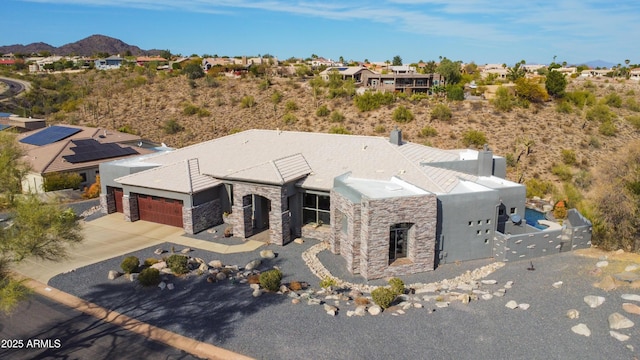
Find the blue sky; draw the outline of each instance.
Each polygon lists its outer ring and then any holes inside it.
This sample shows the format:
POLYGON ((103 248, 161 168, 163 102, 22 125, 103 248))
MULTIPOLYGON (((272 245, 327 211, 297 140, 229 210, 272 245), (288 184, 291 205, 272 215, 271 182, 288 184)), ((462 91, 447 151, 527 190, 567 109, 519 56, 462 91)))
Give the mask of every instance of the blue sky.
POLYGON ((583 0, 530 1, 512 0, 325 0, 321 1, 275 0, 266 1, 238 0, 3 0, 0 45, 25 44, 42 41, 54 46, 61 46, 95 34, 107 35, 144 49, 168 49, 175 54, 255 55, 268 53, 283 59, 291 57, 308 57, 312 54, 336 59, 342 56, 346 59, 377 61, 391 60, 395 55, 400 55, 405 63, 436 60, 441 56, 466 62, 512 64, 523 59, 530 63, 550 63, 556 55, 558 62, 578 63, 599 59, 616 64, 628 59, 633 63, 640 63, 638 40, 640 33, 640 0, 607 1, 583 0))

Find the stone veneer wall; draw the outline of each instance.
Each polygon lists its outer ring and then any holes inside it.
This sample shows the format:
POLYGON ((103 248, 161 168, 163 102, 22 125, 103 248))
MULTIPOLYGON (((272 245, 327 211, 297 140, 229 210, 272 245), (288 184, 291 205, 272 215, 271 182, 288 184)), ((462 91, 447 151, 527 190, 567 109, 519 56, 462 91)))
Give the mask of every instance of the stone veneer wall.
POLYGON ((359 273, 360 263, 360 255, 361 209, 360 204, 354 204, 348 198, 337 192, 332 190, 331 193, 331 232, 329 238, 329 249, 335 254, 339 254, 345 259, 347 268, 353 275, 359 273), (343 232, 342 221, 342 216, 346 216, 347 220, 347 233, 343 232))
POLYGON ((228 218, 228 222, 233 226, 234 234, 246 237, 253 235, 252 231, 251 216, 251 206, 244 197, 253 194, 263 196, 271 201, 271 210, 269 213, 269 223, 270 243, 278 245, 283 245, 291 241, 290 228, 290 213, 288 208, 287 193, 287 186, 279 186, 243 183, 233 183, 233 198, 236 199, 232 207, 232 212, 228 218))
POLYGON ((183 207, 183 226, 186 233, 194 234, 213 226, 219 225, 223 222, 222 217, 222 213, 219 199, 215 199, 194 207, 183 207))
POLYGON ((322 225, 318 227, 311 224, 303 225, 301 230, 303 238, 309 238, 319 240, 325 242, 329 241, 330 237, 330 233, 331 227, 328 225, 322 225))
POLYGON ((109 214, 113 213, 117 211, 116 206, 115 198, 115 194, 113 193, 109 193, 105 194, 104 193, 100 194, 100 200, 101 212, 105 214, 109 214))
POLYGON ((132 222, 139 220, 139 211, 137 197, 128 195, 123 195, 123 210, 125 221, 132 222))
POLYGON ((378 199, 368 199, 363 197, 361 207, 361 241, 360 274, 367 279, 375 279, 390 276, 399 276, 433 270, 435 265, 435 256, 437 217, 437 201, 435 195, 428 194, 416 196, 378 199), (406 258, 389 265, 389 230, 391 226, 400 223, 413 223, 409 233, 406 258))

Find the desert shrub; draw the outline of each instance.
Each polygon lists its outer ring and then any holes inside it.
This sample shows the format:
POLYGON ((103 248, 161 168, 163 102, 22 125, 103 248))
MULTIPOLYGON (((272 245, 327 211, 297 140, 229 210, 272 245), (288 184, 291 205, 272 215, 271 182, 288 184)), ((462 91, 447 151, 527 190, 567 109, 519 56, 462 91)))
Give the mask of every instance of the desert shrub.
POLYGON ((572 165, 576 164, 577 160, 575 151, 571 149, 562 149, 561 153, 562 161, 564 164, 568 165, 572 165))
POLYGON ((283 120, 284 124, 289 125, 291 125, 297 122, 298 120, 296 116, 292 113, 287 113, 283 116, 283 120))
POLYGON ((615 136, 617 132, 617 128, 613 121, 609 120, 605 121, 600 124, 598 129, 601 134, 607 136, 615 136))
POLYGON ((325 277, 319 282, 320 287, 325 288, 338 286, 336 280, 330 277, 325 277))
POLYGON ((160 273, 158 269, 152 268, 145 268, 139 273, 138 280, 142 286, 155 286, 159 284, 161 280, 160 277, 160 273))
POLYGON ((405 294, 404 293, 405 289, 405 285, 403 281, 399 278, 395 277, 391 278, 388 282, 391 287, 392 292, 397 295, 405 294))
POLYGON ((516 99, 509 89, 501 86, 497 89, 495 98, 490 101, 495 107, 498 110, 506 112, 511 111, 516 104, 516 99))
POLYGON ((586 113, 586 119, 590 121, 606 122, 612 120, 614 115, 607 105, 603 104, 598 104, 589 109, 586 113))
POLYGON ((323 117, 324 117, 328 116, 331 112, 326 105, 322 105, 316 109, 316 116, 323 117))
POLYGON ((197 114, 199 107, 193 104, 187 103, 183 105, 183 114, 188 116, 197 114))
POLYGON ((330 120, 332 122, 342 122, 345 120, 345 116, 343 114, 336 110, 335 110, 331 113, 330 120))
POLYGON ((616 93, 609 93, 604 99, 604 103, 609 106, 613 107, 618 108, 622 107, 622 98, 616 93))
POLYGON ((188 260, 186 256, 178 254, 173 254, 166 259, 167 266, 171 269, 174 274, 179 275, 184 274, 188 272, 188 260))
POLYGON ((83 199, 90 199, 97 198, 100 194, 101 190, 100 177, 99 175, 96 175, 96 181, 91 185, 83 191, 82 196, 83 199))
POLYGON ((451 110, 447 105, 443 104, 437 104, 431 111, 430 116, 431 120, 439 120, 446 121, 451 120, 452 116, 452 112, 451 110))
POLYGON ((136 134, 136 132, 131 126, 127 124, 127 125, 122 126, 117 129, 119 132, 131 134, 136 134))
POLYGON ((426 99, 430 98, 429 97, 428 93, 414 93, 409 97, 409 101, 416 102, 426 99))
POLYGON ((82 177, 77 173, 73 173, 54 172, 45 175, 43 185, 45 191, 53 191, 67 189, 78 189, 82 181, 82 177))
POLYGON ((537 80, 533 79, 524 78, 520 78, 515 81, 516 84, 515 91, 518 97, 524 99, 531 102, 538 103, 548 100, 549 96, 546 90, 537 80))
POLYGON ((254 97, 250 95, 249 95, 242 97, 240 104, 242 109, 243 108, 253 108, 253 105, 254 107, 256 103, 254 97))
POLYGON ((557 164, 552 167, 552 173, 557 176, 562 180, 565 181, 569 181, 572 179, 573 175, 570 168, 563 164, 557 164))
POLYGON ((564 206, 564 202, 560 201, 554 206, 553 213, 554 217, 558 219, 565 219, 567 216, 567 209, 565 205, 564 206))
POLYGON ((269 291, 273 291, 274 292, 279 290, 281 279, 282 281, 282 272, 277 269, 273 269, 261 273, 259 278, 261 287, 269 291))
POLYGON ((636 112, 640 112, 640 104, 633 98, 628 98, 625 102, 625 107, 631 111, 636 112))
POLYGON ((482 132, 477 130, 468 130, 463 134, 462 143, 467 147, 471 146, 480 147, 487 143, 486 135, 482 132))
POLYGON ((626 117, 626 120, 633 126, 637 129, 640 130, 640 116, 636 115, 634 115, 626 117))
POLYGON ((505 157, 506 161, 506 165, 510 167, 515 167, 517 163, 516 159, 513 153, 507 153, 505 157))
POLYGON ((572 111, 572 106, 570 102, 564 100, 559 102, 556 105, 556 110, 558 113, 567 114, 571 113, 572 111))
POLYGON ((554 192, 554 187, 552 182, 543 180, 535 178, 531 178, 525 182, 526 190, 526 197, 531 198, 536 196, 541 198, 548 194, 554 192))
POLYGON ((414 119, 414 115, 409 109, 404 106, 400 105, 394 111, 392 115, 393 120, 400 123, 406 123, 411 121, 414 119))
POLYGON ((374 303, 384 309, 388 308, 396 298, 396 294, 390 289, 385 287, 379 287, 374 290, 371 293, 374 303))
POLYGON ((277 91, 275 91, 271 96, 271 101, 274 105, 280 103, 283 97, 283 95, 281 92, 277 91))
POLYGON ((151 266, 159 262, 159 260, 155 258, 146 258, 144 262, 144 266, 147 267, 151 266))
POLYGON ((356 96, 354 99, 355 104, 358 109, 363 112, 377 109, 383 105, 392 105, 395 101, 395 97, 393 93, 387 92, 365 92, 364 94, 356 96))
POLYGON ((298 106, 295 101, 291 100, 288 100, 285 104, 285 110, 288 111, 294 111, 298 109, 298 106))
POLYGON ((600 142, 597 137, 593 136, 592 135, 589 139, 589 146, 590 146, 596 149, 599 149, 601 146, 600 142))
POLYGON ((593 177, 590 172, 585 170, 581 170, 575 175, 574 179, 574 183, 579 187, 583 189, 588 189, 592 183, 593 181, 593 177))
POLYGON ((129 274, 136 271, 138 269, 139 265, 139 260, 137 257, 133 256, 129 256, 125 258, 124 258, 120 265, 122 270, 126 273, 129 274))
POLYGON ((434 127, 430 126, 426 126, 421 129, 419 135, 425 137, 430 137, 437 136, 437 131, 434 127))
POLYGON ((575 91, 566 93, 564 98, 568 101, 574 105, 579 108, 583 108, 585 106, 592 106, 595 102, 596 99, 594 94, 589 91, 575 91))
POLYGON ((260 81, 259 88, 260 90, 264 90, 268 89, 271 84, 270 80, 268 79, 266 79, 261 82, 260 81))
POLYGON ((464 100, 464 90, 462 86, 458 85, 447 85, 446 87, 446 91, 447 99, 449 100, 460 101, 464 100))
POLYGON ((162 127, 165 133, 171 135, 171 134, 175 134, 185 129, 184 128, 184 127, 178 123, 175 119, 166 120, 162 127))
POLYGON ((374 127, 374 132, 377 133, 382 133, 386 132, 386 128, 382 125, 378 125, 374 127))
POLYGON ((352 133, 344 127, 342 126, 334 126, 329 129, 328 133, 333 134, 344 134, 349 135, 352 133))

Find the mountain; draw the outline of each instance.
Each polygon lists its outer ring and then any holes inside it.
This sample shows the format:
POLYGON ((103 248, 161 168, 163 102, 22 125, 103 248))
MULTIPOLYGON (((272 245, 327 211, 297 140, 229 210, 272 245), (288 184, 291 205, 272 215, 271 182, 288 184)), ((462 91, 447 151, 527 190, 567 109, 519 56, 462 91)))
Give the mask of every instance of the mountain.
POLYGON ((160 52, 156 50, 145 51, 136 46, 130 45, 118 39, 102 35, 93 35, 73 43, 66 44, 57 48, 42 42, 25 45, 20 44, 4 46, 0 46, 0 54, 7 53, 34 54, 45 51, 57 55, 70 55, 91 56, 100 53, 106 53, 112 55, 119 54, 123 56, 129 52, 133 55, 155 55, 160 52))
POLYGON ((582 63, 580 63, 588 66, 591 68, 610 68, 616 65, 616 64, 601 60, 594 60, 582 63))

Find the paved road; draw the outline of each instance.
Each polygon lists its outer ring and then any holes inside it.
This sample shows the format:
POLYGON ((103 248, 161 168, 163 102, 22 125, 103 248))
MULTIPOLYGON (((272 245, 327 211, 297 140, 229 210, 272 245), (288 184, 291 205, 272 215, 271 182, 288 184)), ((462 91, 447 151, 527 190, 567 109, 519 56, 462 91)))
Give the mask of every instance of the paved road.
POLYGON ((150 340, 145 337, 123 329, 54 302, 40 295, 33 295, 28 302, 23 302, 10 317, 0 313, 0 359, 81 359, 197 359, 189 354, 166 345, 150 340), (30 339, 32 345, 34 339, 49 341, 49 349, 45 343, 44 348, 26 349, 30 339), (12 344, 7 340, 22 340, 23 349, 7 349, 8 345, 18 345, 16 341, 12 344))
POLYGON ((8 87, 8 89, 2 93, 0 93, 0 101, 6 98, 10 98, 30 89, 30 83, 25 81, 4 77, 0 77, 0 82, 5 83, 8 87))

